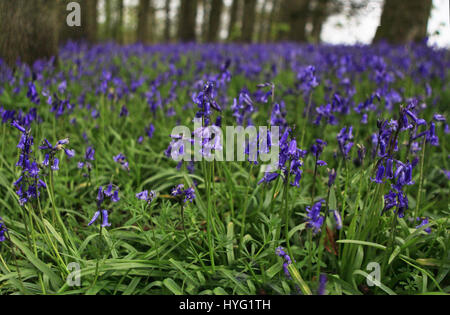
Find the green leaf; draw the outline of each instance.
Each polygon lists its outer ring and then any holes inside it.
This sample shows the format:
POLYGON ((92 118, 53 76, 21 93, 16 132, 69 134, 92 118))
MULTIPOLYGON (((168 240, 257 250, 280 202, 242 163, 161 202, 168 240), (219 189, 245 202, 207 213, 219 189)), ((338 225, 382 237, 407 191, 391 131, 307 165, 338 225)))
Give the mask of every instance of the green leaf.
POLYGON ((165 278, 167 279, 163 280, 163 283, 167 289, 169 289, 173 294, 178 295, 183 295, 183 292, 181 288, 170 278, 165 278))

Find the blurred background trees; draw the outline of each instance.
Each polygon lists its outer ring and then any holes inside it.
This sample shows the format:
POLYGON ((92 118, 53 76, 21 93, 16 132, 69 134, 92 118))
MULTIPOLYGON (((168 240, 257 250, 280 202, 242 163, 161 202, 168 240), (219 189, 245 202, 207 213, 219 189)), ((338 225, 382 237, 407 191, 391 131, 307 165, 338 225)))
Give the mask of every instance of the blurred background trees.
POLYGON ((169 42, 202 42, 235 41, 248 43, 256 42, 290 41, 320 43, 324 23, 335 15, 363 13, 369 4, 377 3, 383 5, 380 23, 374 41, 386 40, 395 43, 405 43, 411 41, 422 41, 427 35, 427 25, 432 6, 432 0, 269 0, 77 0, 81 7, 81 27, 70 27, 66 25, 67 12, 66 7, 70 0, 0 0, 0 57, 13 64, 17 58, 31 62, 37 58, 56 55, 57 42, 61 44, 71 40, 85 40, 91 43, 99 41, 115 41, 122 44, 138 42, 146 43, 169 42))

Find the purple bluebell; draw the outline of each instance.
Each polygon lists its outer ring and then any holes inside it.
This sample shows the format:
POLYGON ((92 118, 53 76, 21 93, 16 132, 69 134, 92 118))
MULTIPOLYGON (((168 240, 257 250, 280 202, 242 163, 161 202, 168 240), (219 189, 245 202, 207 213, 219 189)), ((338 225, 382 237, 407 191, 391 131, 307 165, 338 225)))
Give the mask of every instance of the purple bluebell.
POLYGON ((188 202, 186 201, 192 202, 196 197, 194 188, 192 188, 192 187, 185 190, 183 184, 181 184, 172 189, 171 195, 174 197, 178 197, 177 198, 184 203, 188 202))
POLYGON ((325 200, 321 200, 315 204, 311 207, 308 206, 306 209, 308 218, 307 225, 308 227, 313 229, 314 233, 318 233, 320 230, 322 226, 324 221, 324 217, 320 215, 322 204, 325 200))
POLYGON ((127 157, 121 153, 117 154, 119 155, 113 157, 113 158, 115 162, 120 164, 122 168, 123 169, 129 171, 130 171, 129 164, 127 160, 127 157))
POLYGON ((89 223, 88 222, 88 226, 90 226, 97 221, 97 220, 101 215, 102 219, 102 222, 101 227, 105 228, 106 227, 110 227, 111 225, 108 220, 108 211, 106 210, 100 210, 95 212, 93 217, 89 223))
POLYGON ((0 216, 0 242, 4 242, 6 239, 5 233, 6 235, 7 230, 2 218, 0 216))
POLYGON ((151 203, 155 197, 156 195, 157 194, 153 191, 150 191, 146 190, 141 192, 137 194, 136 193, 136 198, 138 198, 140 200, 146 201, 147 203, 151 203))
POLYGON ((285 251, 283 247, 278 247, 275 252, 277 256, 278 256, 284 259, 283 268, 285 275, 288 279, 291 279, 291 276, 288 268, 292 263, 292 261, 290 257, 285 251))
POLYGON ((318 295, 325 295, 326 291, 327 278, 326 274, 320 274, 319 279, 318 295))
MULTIPOLYGON (((429 219, 427 218, 422 218, 424 219, 419 218, 415 219, 422 222, 417 226, 416 225, 416 229, 418 229, 424 226, 429 224, 429 219)), ((426 233, 431 234, 431 228, 429 227, 425 228, 424 230, 426 233)))

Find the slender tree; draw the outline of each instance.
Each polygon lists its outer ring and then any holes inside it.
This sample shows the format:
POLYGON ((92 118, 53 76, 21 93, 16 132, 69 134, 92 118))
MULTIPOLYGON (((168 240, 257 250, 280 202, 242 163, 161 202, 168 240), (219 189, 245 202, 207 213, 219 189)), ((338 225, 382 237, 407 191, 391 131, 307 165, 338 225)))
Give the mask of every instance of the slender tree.
POLYGON ((124 4, 124 0, 116 0, 116 10, 115 8, 116 13, 116 17, 113 29, 113 37, 117 42, 122 43, 124 42, 124 35, 123 31, 124 23, 124 11, 125 7, 124 4))
POLYGON ((178 35, 179 39, 184 42, 196 41, 196 28, 197 6, 197 0, 181 0, 179 11, 179 16, 178 35))
POLYGON ((240 20, 240 16, 241 0, 233 0, 230 10, 230 18, 228 28, 228 40, 232 40, 235 35, 234 34, 238 26, 238 21, 240 20))
POLYGON ((209 17, 209 23, 207 41, 210 42, 214 42, 218 40, 220 27, 221 25, 221 20, 223 5, 223 0, 212 0, 211 9, 209 17))
POLYGON ((280 20, 279 22, 288 24, 288 28, 280 31, 278 35, 279 39, 284 40, 303 42, 307 40, 306 31, 306 27, 308 20, 309 13, 310 0, 281 0, 280 16, 280 20))
POLYGON ((166 0, 165 5, 165 9, 164 7, 165 12, 165 16, 164 33, 164 39, 166 42, 170 42, 171 38, 171 16, 170 18, 171 10, 171 0, 166 0))
POLYGON ((278 0, 272 0, 272 7, 268 22, 267 29, 265 36, 265 41, 271 41, 273 40, 273 36, 274 26, 276 22, 277 17, 279 13, 280 1, 278 0))
POLYGON ((244 3, 244 8, 242 24, 242 31, 241 40, 245 42, 252 42, 254 33, 256 16, 256 12, 257 0, 245 0, 244 3))
POLYGON ((267 12, 267 8, 269 3, 269 0, 264 0, 263 3, 261 10, 259 13, 258 34, 258 42, 263 42, 265 41, 264 37, 268 26, 267 20, 268 20, 267 12))
POLYGON ((58 2, 55 0, 16 0, 12 1, 8 0, 0 0, 0 58, 13 67, 18 59, 31 65, 36 59, 49 58, 53 56, 57 56, 58 49, 58 33, 59 27, 57 22, 58 2))
POLYGON ((389 0, 385 0, 382 13, 380 24, 375 35, 374 42, 385 40, 389 42, 398 44, 410 42, 416 42, 421 41, 426 37, 427 33, 428 20, 430 16, 432 7, 432 0, 411 0, 407 1, 389 0))
POLYGON ((312 18, 312 27, 311 36, 312 40, 316 43, 320 42, 320 38, 322 31, 323 25, 328 16, 329 12, 328 8, 329 6, 330 0, 316 0, 315 3, 315 7, 313 11, 312 18))
POLYGON ((138 10, 137 33, 137 39, 139 42, 146 43, 152 41, 150 28, 152 21, 150 18, 150 13, 152 4, 150 0, 140 0, 139 3, 138 10))
POLYGON ((105 17, 104 34, 103 32, 104 38, 109 39, 111 38, 112 26, 112 1, 110 0, 106 0, 105 3, 105 17))

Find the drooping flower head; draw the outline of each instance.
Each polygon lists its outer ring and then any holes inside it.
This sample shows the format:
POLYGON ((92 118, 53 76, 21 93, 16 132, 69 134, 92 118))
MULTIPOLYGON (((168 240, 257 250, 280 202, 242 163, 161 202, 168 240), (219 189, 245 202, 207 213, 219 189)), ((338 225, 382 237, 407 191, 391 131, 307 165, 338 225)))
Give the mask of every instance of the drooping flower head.
POLYGON ((322 205, 324 202, 324 200, 321 200, 315 204, 311 207, 308 206, 306 209, 307 211, 307 216, 309 220, 307 222, 308 227, 313 229, 314 233, 318 233, 320 230, 322 226, 324 221, 324 217, 322 216, 321 215, 321 209, 322 205))

